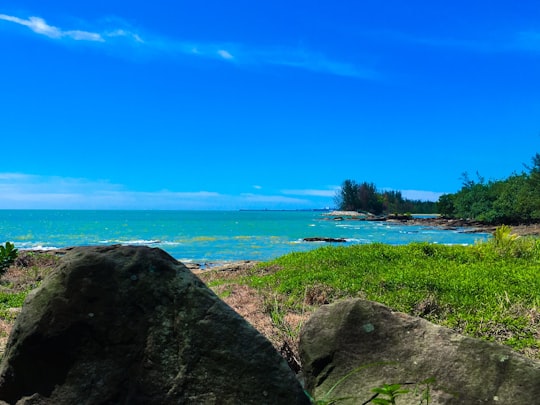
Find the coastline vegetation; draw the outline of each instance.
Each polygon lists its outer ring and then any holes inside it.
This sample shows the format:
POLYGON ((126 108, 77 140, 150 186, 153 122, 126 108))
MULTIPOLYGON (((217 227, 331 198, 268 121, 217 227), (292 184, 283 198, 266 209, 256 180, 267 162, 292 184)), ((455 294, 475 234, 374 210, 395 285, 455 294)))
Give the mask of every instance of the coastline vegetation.
POLYGON ((430 201, 410 200, 403 197, 401 191, 378 191, 375 184, 366 182, 358 183, 353 180, 347 179, 342 184, 341 188, 336 194, 334 201, 338 210, 345 211, 351 211, 366 212, 377 216, 390 213, 401 214, 407 213, 410 214, 432 214, 437 213, 437 203, 430 201))
POLYGON ((515 173, 503 180, 486 182, 484 178, 477 174, 478 181, 470 180, 466 172, 462 175, 463 183, 461 190, 454 194, 447 194, 440 197, 438 203, 438 212, 446 218, 464 218, 476 220, 484 223, 497 225, 502 224, 509 225, 540 222, 540 156, 538 152, 532 159, 532 166, 526 166, 529 172, 515 173))
POLYGON ((4 245, 0 245, 0 276, 4 274, 12 263, 14 262, 16 258, 19 250, 15 248, 14 244, 10 242, 6 242, 4 245))
POLYGON ((221 285, 239 283, 255 288, 270 304, 267 309, 273 320, 278 318, 276 325, 293 348, 300 329, 299 325, 286 324, 287 314, 302 315, 313 311, 322 304, 329 303, 341 298, 358 297, 382 303, 395 310, 424 318, 434 323, 451 328, 466 335, 505 344, 531 358, 540 360, 540 238, 516 237, 507 226, 499 228, 492 239, 469 246, 420 243, 397 246, 382 244, 355 245, 346 247, 328 246, 311 251, 291 253, 266 263, 262 263, 248 271, 232 277, 209 272, 200 276, 213 288, 221 285))
POLYGON ((532 166, 524 165, 528 172, 515 173, 503 180, 493 180, 487 181, 477 173, 478 181, 471 180, 467 173, 462 173, 462 188, 456 193, 442 195, 437 202, 421 201, 404 199, 400 191, 389 191, 379 192, 374 184, 365 182, 359 183, 353 180, 345 180, 336 195, 335 202, 338 209, 348 211, 362 211, 377 215, 393 213, 437 213, 446 218, 471 220, 493 225, 505 225, 527 224, 540 222, 540 154, 536 153, 532 160, 532 166))

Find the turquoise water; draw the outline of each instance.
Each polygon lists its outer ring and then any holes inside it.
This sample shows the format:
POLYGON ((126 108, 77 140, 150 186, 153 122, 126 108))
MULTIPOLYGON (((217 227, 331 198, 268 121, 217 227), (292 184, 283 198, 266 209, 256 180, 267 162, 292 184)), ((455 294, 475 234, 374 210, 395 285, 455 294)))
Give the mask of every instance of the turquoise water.
POLYGON ((471 244, 478 240, 487 238, 488 234, 471 234, 419 226, 395 225, 383 222, 351 221, 335 221, 326 219, 322 212, 302 211, 93 211, 63 210, 0 210, 0 243, 11 240, 19 249, 48 249, 72 246, 121 244, 144 245, 162 248, 178 260, 202 263, 241 260, 268 260, 293 251, 303 251, 320 247, 324 242, 302 242, 303 237, 318 237, 345 238, 347 245, 379 242, 391 244, 404 244, 415 241, 423 241, 445 244, 471 244))

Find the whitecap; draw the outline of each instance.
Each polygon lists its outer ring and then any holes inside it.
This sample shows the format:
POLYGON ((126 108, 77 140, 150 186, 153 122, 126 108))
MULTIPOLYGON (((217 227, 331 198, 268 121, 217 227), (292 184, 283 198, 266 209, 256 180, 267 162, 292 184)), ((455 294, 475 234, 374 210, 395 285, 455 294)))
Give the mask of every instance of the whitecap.
POLYGON ((118 241, 117 242, 122 244, 125 245, 143 245, 158 244, 162 242, 159 240, 146 240, 142 239, 140 240, 118 241))
POLYGON ((36 245, 38 246, 34 246, 26 248, 20 248, 20 250, 28 250, 30 251, 37 250, 41 251, 56 250, 60 248, 54 246, 50 246, 36 245))

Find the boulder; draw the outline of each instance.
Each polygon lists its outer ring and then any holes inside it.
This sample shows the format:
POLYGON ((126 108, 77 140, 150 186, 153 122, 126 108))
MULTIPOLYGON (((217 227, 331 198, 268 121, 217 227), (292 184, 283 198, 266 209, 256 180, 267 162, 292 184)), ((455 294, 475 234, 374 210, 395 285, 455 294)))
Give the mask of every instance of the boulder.
POLYGON ((12 331, 0 369, 0 399, 10 404, 293 404, 309 404, 308 400, 294 374, 268 340, 223 302, 182 264, 160 249, 144 247, 108 246, 72 248, 61 260, 60 264, 27 299, 12 331))
MULTIPOLYGON (((401 405, 419 404, 422 394, 429 392, 430 404, 531 404, 540 402, 540 363, 522 356, 505 346, 460 335, 449 329, 435 325, 423 319, 396 312, 380 304, 359 299, 350 299, 321 307, 306 323, 301 333, 299 349, 304 370, 305 388, 318 400, 351 397, 351 400, 338 403, 365 404, 376 394, 371 389, 382 387, 386 384, 400 384, 403 389, 410 389, 410 393, 401 395, 395 402, 401 405), (434 379, 429 384, 418 384, 429 379, 434 379)), ((379 393, 379 398, 389 399, 379 393)))

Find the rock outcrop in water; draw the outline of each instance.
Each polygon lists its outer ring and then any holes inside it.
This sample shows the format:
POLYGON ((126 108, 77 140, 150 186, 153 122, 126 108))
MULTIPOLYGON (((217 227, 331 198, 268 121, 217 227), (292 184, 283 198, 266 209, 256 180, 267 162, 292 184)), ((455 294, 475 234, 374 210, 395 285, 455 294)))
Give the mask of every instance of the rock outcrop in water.
POLYGON ((183 265, 161 250, 144 247, 75 247, 64 256, 59 267, 44 281, 41 287, 29 295, 13 329, 0 369, 0 399, 11 404, 293 404, 309 404, 308 400, 291 370, 267 340, 215 295, 183 265))
MULTIPOLYGON (((351 299, 323 306, 309 319, 302 331, 300 341, 300 350, 306 386, 316 399, 350 397, 355 399, 343 403, 363 404, 375 395, 372 389, 387 384, 399 383, 406 389, 415 390, 415 383, 432 378, 429 404, 457 404, 461 405, 494 404, 537 404, 540 400, 540 363, 521 356, 507 347, 496 344, 462 336, 449 329, 434 325, 423 319, 392 311, 381 304, 358 299, 351 299), (356 370, 332 390, 332 386, 348 373, 356 370)), ((395 402, 401 405, 419 405, 420 397, 411 393, 399 397, 395 402)), ((421 390, 427 385, 419 385, 421 390)))

